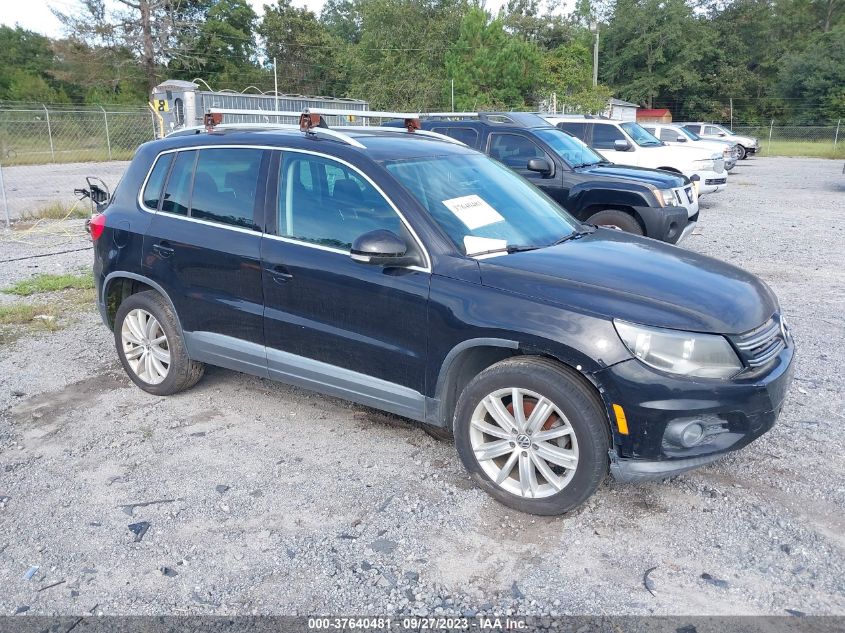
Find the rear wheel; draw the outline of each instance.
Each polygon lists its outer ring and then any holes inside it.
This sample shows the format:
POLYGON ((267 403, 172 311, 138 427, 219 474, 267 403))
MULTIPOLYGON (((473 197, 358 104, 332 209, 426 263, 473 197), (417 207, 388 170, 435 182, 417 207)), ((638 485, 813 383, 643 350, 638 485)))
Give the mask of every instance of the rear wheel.
POLYGON ((154 291, 147 291, 130 296, 121 303, 115 315, 114 326, 115 343, 122 365, 129 376, 141 389, 156 395, 171 395, 192 387, 202 376, 205 366, 189 358, 178 328, 176 317, 169 305, 160 294, 154 291))
POLYGON ((476 483, 484 490, 505 505, 524 512, 541 515, 557 515, 572 510, 592 495, 606 475, 608 468, 609 428, 603 408, 594 393, 579 377, 556 362, 538 357, 525 357, 505 360, 483 371, 467 385, 460 397, 455 418, 455 442, 462 461, 476 483))
POLYGON ((747 150, 742 145, 738 145, 737 147, 738 151, 738 157, 737 155, 738 160, 744 160, 747 156, 747 150))
POLYGON ((637 235, 644 235, 643 229, 639 222, 630 214, 620 210, 612 209, 607 209, 598 212, 589 217, 586 221, 586 223, 620 230, 637 235))

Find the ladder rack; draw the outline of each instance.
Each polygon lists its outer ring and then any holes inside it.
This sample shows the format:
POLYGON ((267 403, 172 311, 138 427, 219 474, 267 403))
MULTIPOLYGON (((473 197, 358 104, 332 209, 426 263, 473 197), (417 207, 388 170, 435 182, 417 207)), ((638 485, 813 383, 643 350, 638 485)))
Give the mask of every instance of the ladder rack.
POLYGON ((365 144, 336 128, 329 128, 323 116, 353 116, 365 118, 388 118, 404 120, 405 130, 397 127, 364 126, 342 126, 361 132, 376 131, 380 132, 412 134, 445 141, 460 145, 465 144, 446 135, 420 129, 419 113, 325 109, 321 108, 307 108, 303 112, 285 111, 245 110, 222 108, 209 108, 205 116, 205 126, 180 130, 170 134, 177 135, 204 130, 209 131, 219 129, 298 129, 307 134, 336 140, 358 148, 365 148, 365 144), (223 123, 223 115, 229 115, 298 118, 300 124, 230 123, 223 123))

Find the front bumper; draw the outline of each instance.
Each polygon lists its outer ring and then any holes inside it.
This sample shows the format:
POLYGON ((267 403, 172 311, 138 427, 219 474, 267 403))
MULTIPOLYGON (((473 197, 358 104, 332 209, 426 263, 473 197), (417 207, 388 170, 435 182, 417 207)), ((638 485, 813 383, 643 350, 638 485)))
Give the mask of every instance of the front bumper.
POLYGON ((765 370, 728 380, 688 379, 659 372, 632 358, 602 370, 594 375, 601 386, 614 437, 614 450, 611 455, 613 475, 625 481, 667 477, 713 461, 723 454, 740 449, 765 433, 774 425, 783 405, 793 374, 794 345, 790 342, 765 370), (668 429, 687 420, 698 421, 709 430, 705 440, 689 449, 672 443, 668 429), (615 421, 613 404, 623 407, 627 424, 627 433, 622 432, 615 421))
POLYGON ((720 172, 712 171, 699 171, 695 174, 700 178, 699 183, 699 195, 703 195, 716 192, 721 191, 727 188, 727 173, 724 169, 720 172))
POLYGON ((673 244, 677 243, 681 238, 683 232, 688 224, 688 212, 686 207, 675 206, 667 207, 634 207, 644 226, 646 236, 673 244))

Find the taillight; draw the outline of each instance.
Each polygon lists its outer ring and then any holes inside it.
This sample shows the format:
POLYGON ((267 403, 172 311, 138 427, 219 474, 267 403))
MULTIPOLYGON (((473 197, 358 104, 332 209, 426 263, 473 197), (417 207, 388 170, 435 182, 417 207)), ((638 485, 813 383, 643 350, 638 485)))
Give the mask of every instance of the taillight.
POLYGON ((97 214, 91 218, 89 225, 89 229, 92 241, 97 241, 103 232, 106 224, 106 218, 104 214, 97 214))

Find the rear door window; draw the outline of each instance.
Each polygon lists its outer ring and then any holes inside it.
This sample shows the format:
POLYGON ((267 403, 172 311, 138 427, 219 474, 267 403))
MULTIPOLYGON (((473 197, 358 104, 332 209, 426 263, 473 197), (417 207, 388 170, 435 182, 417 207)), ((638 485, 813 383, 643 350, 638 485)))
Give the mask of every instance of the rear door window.
POLYGON ((194 150, 177 153, 172 169, 166 185, 161 208, 163 212, 186 216, 190 207, 190 198, 193 180, 193 175, 197 152, 194 150))
POLYGON ((582 122, 562 122, 556 126, 585 142, 587 141, 587 124, 582 122))
POLYGON ((173 157, 172 153, 160 155, 157 159, 153 168, 149 176, 142 196, 143 204, 150 209, 157 210, 160 202, 163 185, 166 177, 173 157))
POLYGON ((431 131, 446 135, 467 145, 474 148, 477 147, 478 139, 478 131, 472 128, 462 127, 442 127, 438 128, 433 128, 431 131))
POLYGON ((592 141, 591 146, 598 149, 614 149, 616 140, 626 140, 624 134, 618 129, 614 125, 594 123, 593 130, 592 141))
POLYGON ((256 230, 254 211, 263 151, 259 149, 243 148, 216 148, 200 150, 195 172, 191 202, 191 217, 233 226, 256 230))

